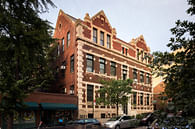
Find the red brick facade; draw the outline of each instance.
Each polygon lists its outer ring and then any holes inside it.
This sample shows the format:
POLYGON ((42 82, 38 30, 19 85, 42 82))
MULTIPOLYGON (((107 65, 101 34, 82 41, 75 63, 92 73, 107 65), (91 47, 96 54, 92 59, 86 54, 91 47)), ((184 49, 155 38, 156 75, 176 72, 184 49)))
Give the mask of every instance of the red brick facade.
MULTIPOLYGON (((54 38, 63 39, 64 37, 64 53, 63 50, 62 40, 59 40, 59 47, 61 51, 56 61, 56 67, 60 68, 64 61, 65 63, 66 69, 61 72, 65 72, 63 77, 59 74, 58 79, 60 80, 56 83, 56 87, 61 86, 66 89, 67 94, 73 93, 70 88, 74 84, 74 95, 78 95, 78 104, 79 110, 78 117, 88 117, 91 113, 98 119, 102 113, 108 116, 116 114, 116 110, 114 107, 106 106, 100 106, 98 105, 94 106, 96 112, 94 113, 92 109, 93 105, 92 102, 87 100, 88 85, 93 85, 93 95, 94 101, 98 95, 97 91, 100 88, 101 84, 99 83, 101 79, 123 79, 123 65, 127 66, 127 78, 133 79, 133 72, 136 68, 137 72, 137 82, 134 78, 133 90, 137 93, 136 100, 136 105, 132 104, 133 100, 132 95, 128 107, 128 114, 132 114, 131 115, 144 112, 148 112, 153 110, 152 99, 151 70, 147 66, 149 61, 146 59, 141 60, 146 54, 148 55, 150 51, 145 42, 143 36, 134 39, 129 43, 128 43, 118 38, 117 39, 116 30, 112 28, 108 20, 103 11, 101 11, 95 15, 91 19, 87 13, 83 21, 72 17, 66 14, 61 10, 60 10, 55 29, 54 38), (91 72, 87 71, 87 56, 88 54, 93 56, 92 63, 94 65, 89 67, 94 70, 91 72), (105 74, 100 73, 100 59, 105 59, 105 74), (116 76, 111 76, 111 62, 116 63, 116 76), (70 72, 71 67, 71 63, 70 57, 74 54, 74 72, 70 72), (94 38, 93 28, 97 29, 96 39, 98 43, 94 42, 94 38), (67 48, 67 33, 70 32, 70 44, 67 48), (144 77, 143 82, 140 82, 140 72, 142 72, 144 77), (100 43, 102 39, 100 32, 104 34, 103 38, 104 46, 100 43), (136 51, 139 50, 139 52, 143 52, 144 55, 141 55, 136 51), (142 100, 139 98, 143 93, 143 98, 142 100), (140 59, 136 59, 139 54, 140 59), (140 100, 144 104, 140 105, 140 100), (146 79, 149 74, 148 80, 146 79)), ((121 111, 122 114, 122 108, 121 111)))

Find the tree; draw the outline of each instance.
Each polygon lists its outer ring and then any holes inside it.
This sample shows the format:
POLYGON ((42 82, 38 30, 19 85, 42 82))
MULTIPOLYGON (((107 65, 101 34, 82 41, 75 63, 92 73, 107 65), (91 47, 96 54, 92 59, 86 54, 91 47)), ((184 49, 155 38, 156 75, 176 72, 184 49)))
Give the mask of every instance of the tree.
MULTIPOLYGON (((48 5, 55 6, 51 0, 1 0, 0 3, 0 98, 0 114, 2 114, 7 118, 11 118, 14 112, 20 109, 24 104, 24 98, 35 89, 39 87, 45 86, 49 84, 48 80, 50 79, 52 74, 48 66, 48 58, 47 53, 50 47, 50 43, 53 42, 51 35, 52 28, 49 24, 49 22, 41 19, 38 14, 42 13, 48 10, 48 5)), ((12 128, 10 124, 8 124, 8 128, 12 128)))
POLYGON ((126 80, 102 80, 99 82, 103 85, 98 92, 100 93, 100 97, 98 97, 96 101, 98 105, 99 104, 103 103, 105 105, 115 105, 117 109, 117 115, 118 117, 118 113, 119 105, 121 104, 123 105, 127 103, 128 101, 128 96, 131 92, 132 86, 132 80, 128 79, 126 80))
MULTIPOLYGON (((159 76, 163 76, 166 85, 165 90, 165 92, 168 98, 173 102, 177 112, 178 111, 181 110, 184 114, 188 116, 188 117, 195 116, 195 61, 195 22, 191 21, 186 21, 188 20, 182 21, 178 20, 177 22, 176 20, 176 27, 172 28, 171 31, 174 36, 174 37, 170 38, 170 43, 166 44, 169 48, 170 46, 171 52, 157 52, 153 53, 154 60, 151 66, 153 69, 158 75, 159 76)), ((186 12, 192 16, 194 16, 195 12, 195 1, 193 0, 188 0, 188 5, 189 3, 190 7, 186 12)))

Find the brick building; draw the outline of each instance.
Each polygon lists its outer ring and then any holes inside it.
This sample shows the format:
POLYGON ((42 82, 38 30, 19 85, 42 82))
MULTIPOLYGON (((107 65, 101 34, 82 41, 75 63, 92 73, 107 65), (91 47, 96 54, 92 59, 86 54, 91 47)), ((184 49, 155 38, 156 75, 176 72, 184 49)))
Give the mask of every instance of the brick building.
POLYGON ((93 103, 98 96, 97 92, 100 88, 101 84, 99 83, 100 79, 125 79, 130 78, 134 80, 133 87, 134 94, 132 94, 126 106, 120 108, 120 114, 127 114, 132 115, 145 112, 150 112, 153 110, 152 99, 153 99, 152 95, 151 72, 150 68, 146 67, 149 61, 146 57, 151 52, 145 41, 142 35, 128 43, 118 38, 115 28, 112 27, 108 20, 103 11, 99 12, 91 18, 87 13, 83 20, 75 18, 67 14, 60 10, 58 16, 55 30, 54 34, 54 38, 60 39, 58 40, 57 53, 56 68, 59 72, 58 77, 58 83, 56 83, 56 88, 65 93, 78 96, 78 118, 83 118, 90 117, 101 118, 110 117, 116 114, 116 108, 111 106, 95 105, 93 103))

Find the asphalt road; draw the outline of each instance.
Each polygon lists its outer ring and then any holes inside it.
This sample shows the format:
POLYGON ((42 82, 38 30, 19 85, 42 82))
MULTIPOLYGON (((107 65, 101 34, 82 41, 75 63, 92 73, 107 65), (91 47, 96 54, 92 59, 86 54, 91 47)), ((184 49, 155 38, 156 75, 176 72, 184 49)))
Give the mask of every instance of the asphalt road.
MULTIPOLYGON (((98 127, 86 126, 80 126, 74 127, 70 126, 62 127, 57 126, 59 127, 53 127, 39 128, 42 129, 106 129, 102 127, 98 127)), ((133 129, 147 129, 147 126, 142 126, 135 128, 130 128, 133 129)))

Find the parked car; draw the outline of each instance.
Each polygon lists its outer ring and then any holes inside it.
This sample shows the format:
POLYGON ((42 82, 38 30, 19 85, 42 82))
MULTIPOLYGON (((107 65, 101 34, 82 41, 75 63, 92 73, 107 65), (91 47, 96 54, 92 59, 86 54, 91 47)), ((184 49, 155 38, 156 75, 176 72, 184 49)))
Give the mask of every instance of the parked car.
POLYGON ((119 117, 114 117, 110 119, 105 123, 104 122, 104 127, 107 129, 120 129, 125 128, 136 127, 138 124, 137 119, 133 118, 135 117, 129 116, 117 116, 119 117))
POLYGON ((100 129, 104 128, 102 127, 100 122, 99 121, 95 119, 90 118, 88 119, 78 119, 80 120, 71 121, 67 122, 65 128, 63 129, 100 129))
POLYGON ((154 115, 153 113, 147 113, 149 114, 145 114, 145 117, 141 119, 141 125, 147 125, 147 126, 151 125, 151 123, 155 120, 154 115))

